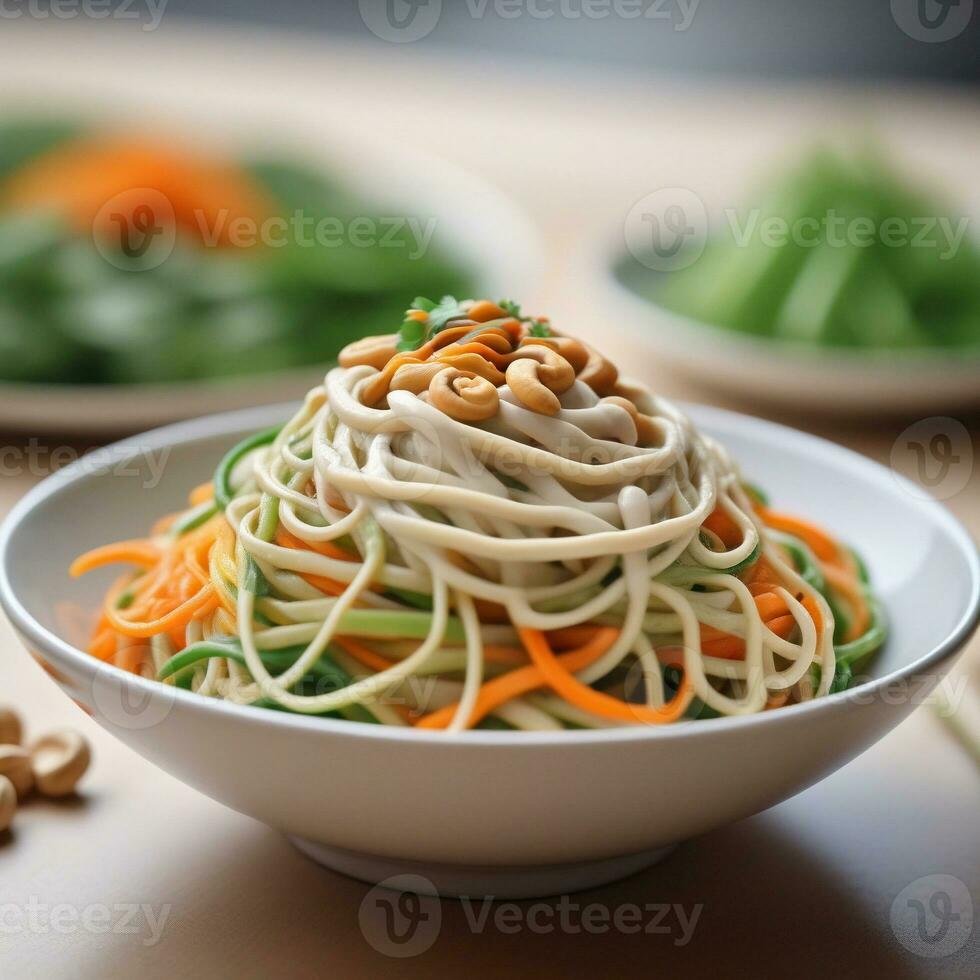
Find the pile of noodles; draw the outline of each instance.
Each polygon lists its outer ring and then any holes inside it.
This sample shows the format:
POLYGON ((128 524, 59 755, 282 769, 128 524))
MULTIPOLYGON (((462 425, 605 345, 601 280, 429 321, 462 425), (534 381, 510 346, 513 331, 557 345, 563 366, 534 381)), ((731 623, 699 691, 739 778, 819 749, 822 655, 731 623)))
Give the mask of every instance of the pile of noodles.
MULTIPOLYGON (((440 408, 428 388, 398 389, 384 372, 386 356, 331 370, 274 438, 242 455, 229 475, 232 492, 222 511, 160 550, 179 549, 199 581, 203 599, 182 625, 177 619, 149 637, 147 660, 160 671, 181 651, 212 643, 211 655, 183 671, 187 684, 199 692, 304 713, 333 713, 388 723, 463 729, 491 716, 509 727, 528 729, 668 722, 700 714, 740 715, 827 694, 835 675, 834 616, 824 594, 798 573, 776 535, 764 525, 733 461, 715 441, 700 433, 681 412, 640 385, 615 383, 616 397, 602 396, 579 375, 559 396, 553 414, 530 409, 505 381, 496 387, 493 415, 470 422, 440 408), (310 682, 328 657, 349 679, 324 691, 310 682), (784 628, 776 630, 755 585, 761 577, 767 603, 780 606, 784 628), (515 696, 486 700, 493 681, 511 684, 515 696)), ((114 597, 151 588, 165 554, 139 576, 122 582, 114 597)))

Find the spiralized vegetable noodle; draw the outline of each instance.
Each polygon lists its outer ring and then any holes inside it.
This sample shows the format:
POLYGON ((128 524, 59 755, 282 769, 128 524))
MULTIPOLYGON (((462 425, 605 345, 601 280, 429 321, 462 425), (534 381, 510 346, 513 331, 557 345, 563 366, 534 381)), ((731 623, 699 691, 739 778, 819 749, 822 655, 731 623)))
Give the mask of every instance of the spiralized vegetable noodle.
POLYGON ((685 718, 746 714, 826 695, 849 684, 853 666, 883 642, 883 623, 853 553, 810 524, 769 510, 719 443, 700 433, 681 412, 643 386, 625 383, 602 356, 507 304, 457 303, 447 296, 439 306, 417 300, 399 334, 355 343, 279 432, 261 434, 226 457, 213 486, 199 489, 190 509, 148 540, 98 550, 75 564, 76 573, 116 559, 144 564, 143 574, 125 577, 109 595, 91 652, 115 662, 136 644, 125 665, 207 694, 297 712, 458 731, 475 725, 529 729, 671 723, 685 718))

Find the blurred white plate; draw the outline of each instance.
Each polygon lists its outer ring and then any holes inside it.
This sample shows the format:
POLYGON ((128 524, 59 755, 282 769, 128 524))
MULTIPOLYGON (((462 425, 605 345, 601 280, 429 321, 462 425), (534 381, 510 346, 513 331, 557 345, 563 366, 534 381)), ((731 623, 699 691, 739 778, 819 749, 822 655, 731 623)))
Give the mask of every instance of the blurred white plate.
POLYGON ((953 350, 867 350, 818 347, 756 337, 680 315, 635 292, 616 274, 619 264, 627 254, 621 238, 613 245, 608 240, 598 253, 592 248, 584 263, 594 271, 598 307, 638 346, 652 352, 692 378, 721 391, 759 403, 829 413, 851 414, 934 413, 980 406, 980 354, 953 350))
MULTIPOLYGON (((530 298, 540 277, 542 253, 533 224, 507 197, 481 179, 451 163, 405 145, 333 125, 322 130, 313 123, 302 133, 282 132, 281 156, 324 166, 324 171, 367 199, 379 213, 414 214, 435 222, 434 242, 473 276, 479 296, 530 298)), ((238 378, 167 383, 119 385, 52 385, 0 382, 0 429, 96 436, 121 434, 217 411, 272 403, 302 396, 322 378, 327 366, 319 365, 238 378)), ((221 142, 255 146, 239 119, 237 137, 231 127, 222 124, 221 142)), ((199 118, 185 127, 189 134, 206 128, 199 118)))

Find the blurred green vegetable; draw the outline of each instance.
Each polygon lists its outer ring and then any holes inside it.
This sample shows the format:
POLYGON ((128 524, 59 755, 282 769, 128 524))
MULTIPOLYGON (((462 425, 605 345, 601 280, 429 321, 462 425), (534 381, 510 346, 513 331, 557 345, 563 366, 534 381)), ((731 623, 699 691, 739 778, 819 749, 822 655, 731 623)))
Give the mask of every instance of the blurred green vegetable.
MULTIPOLYGON (((253 374, 332 362, 344 344, 368 334, 394 331, 400 322, 406 295, 472 291, 471 275, 424 236, 429 228, 402 215, 387 215, 313 169, 281 160, 241 164, 273 203, 275 241, 268 232, 269 215, 257 222, 259 243, 251 247, 208 247, 181 232, 171 253, 152 268, 141 269, 121 252, 116 256, 53 212, 0 212, 0 379, 24 382, 89 383, 161 382, 253 374)), ((5 177, 80 130, 65 123, 23 123, 0 125, 0 200, 5 177)))
POLYGON ((82 128, 73 123, 55 119, 47 120, 14 119, 0 124, 0 180, 30 160, 67 139, 80 133, 82 128))
POLYGON ((619 274, 630 287, 680 314, 745 333, 813 346, 904 349, 980 347, 980 251, 966 218, 951 218, 936 203, 895 176, 876 154, 867 153, 853 160, 821 150, 756 196, 757 206, 724 214, 721 229, 694 263, 672 273, 652 274, 638 263, 622 266, 619 274))

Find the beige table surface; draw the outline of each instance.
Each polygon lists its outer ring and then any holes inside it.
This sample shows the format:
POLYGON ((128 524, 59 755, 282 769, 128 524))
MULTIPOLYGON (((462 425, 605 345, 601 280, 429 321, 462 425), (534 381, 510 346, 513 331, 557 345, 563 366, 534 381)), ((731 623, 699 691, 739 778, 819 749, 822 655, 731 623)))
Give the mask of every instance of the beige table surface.
MULTIPOLYGON (((443 903, 441 932, 430 950, 414 958, 390 959, 373 950, 358 927, 358 908, 368 888, 308 863, 276 833, 188 789, 110 738, 63 697, 21 650, 5 621, 0 623, 0 700, 22 704, 34 730, 57 724, 75 724, 91 738, 97 754, 81 800, 64 806, 34 802, 20 812, 14 835, 0 842, 0 978, 204 977, 433 975, 608 976, 663 970, 673 976, 975 977, 980 974, 980 925, 955 954, 935 960, 904 950, 890 927, 891 904, 907 885, 925 876, 954 875, 980 907, 980 780, 976 763, 927 707, 855 762, 811 790, 761 815, 683 845, 661 865, 624 882, 574 898, 613 911, 624 903, 704 906, 690 942, 677 946, 678 932, 656 935, 475 931, 458 903, 443 903), (137 932, 85 929, 70 911, 55 929, 45 917, 59 904, 74 910, 148 904, 154 917, 167 913, 159 943, 150 947, 141 912, 137 932), (39 909, 32 929, 5 911, 39 909)), ((324 47, 285 38, 223 35, 220 46, 166 23, 157 33, 5 23, 0 45, 0 110, 27 94, 59 84, 85 99, 109 91, 171 113, 205 95, 239 113, 307 118, 323 125, 358 123, 391 133, 395 156, 399 139, 422 141, 492 178, 516 197, 534 217, 553 255, 534 300, 574 331, 593 332, 602 314, 589 306, 589 281, 569 272, 591 233, 613 230, 637 196, 672 182, 698 188, 708 201, 729 200, 753 167, 816 127, 872 121, 889 140, 963 186, 974 173, 980 142, 976 102, 939 92, 734 86, 657 85, 634 77, 563 76, 538 66, 500 68, 484 60, 466 86, 459 79, 473 70, 456 62, 427 62, 396 46, 324 47)), ((910 421, 816 420, 777 416, 887 462, 894 439, 910 421)), ((602 339, 612 355, 670 395, 725 404, 638 355, 610 330, 602 339)), ((980 538, 980 472, 948 504, 980 538)), ((6 469, 0 479, 0 509, 7 510, 36 477, 6 469)), ((980 423, 967 419, 980 460, 980 423)), ((3 437, 2 444, 23 451, 23 440, 3 437)), ((976 639, 965 657, 980 659, 976 639)))

